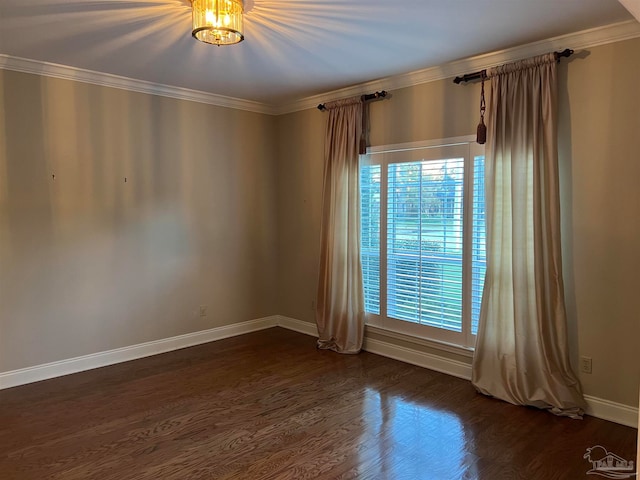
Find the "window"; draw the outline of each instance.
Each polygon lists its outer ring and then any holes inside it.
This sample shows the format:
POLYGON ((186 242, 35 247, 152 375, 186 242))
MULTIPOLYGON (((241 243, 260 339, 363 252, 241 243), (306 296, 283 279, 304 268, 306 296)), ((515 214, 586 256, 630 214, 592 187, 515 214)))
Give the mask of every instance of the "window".
POLYGON ((361 194, 361 244, 367 323, 400 332, 469 347, 473 345, 477 329, 485 270, 484 181, 484 148, 466 138, 445 142, 414 144, 370 149, 369 153, 361 158, 360 176, 361 194))

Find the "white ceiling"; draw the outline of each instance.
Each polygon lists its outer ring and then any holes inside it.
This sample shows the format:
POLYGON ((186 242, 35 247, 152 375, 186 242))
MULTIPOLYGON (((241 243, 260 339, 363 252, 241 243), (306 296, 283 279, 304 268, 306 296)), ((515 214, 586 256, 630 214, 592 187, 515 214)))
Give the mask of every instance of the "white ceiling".
POLYGON ((191 37, 190 0, 0 0, 0 54, 54 63, 142 80, 275 105, 377 79, 444 64, 455 60, 631 19, 631 14, 616 0, 245 0, 245 41, 236 45, 218 47, 201 43, 191 37))

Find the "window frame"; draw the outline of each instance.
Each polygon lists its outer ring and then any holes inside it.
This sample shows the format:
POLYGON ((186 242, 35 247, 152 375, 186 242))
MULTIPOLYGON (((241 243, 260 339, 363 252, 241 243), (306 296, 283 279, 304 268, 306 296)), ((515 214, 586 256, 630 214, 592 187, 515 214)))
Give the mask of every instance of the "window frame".
POLYGON ((360 166, 369 165, 380 165, 380 245, 379 260, 380 314, 366 313, 365 318, 366 324, 375 328, 469 350, 473 349, 476 336, 472 332, 472 284, 473 278, 472 257, 473 199, 474 159, 479 156, 485 157, 484 145, 480 145, 475 142, 475 136, 463 136, 451 138, 368 147, 366 155, 360 155, 360 166), (462 331, 458 332, 432 326, 391 318, 387 314, 388 290, 387 214, 388 206, 388 164, 402 163, 416 161, 410 154, 414 151, 424 151, 423 160, 440 160, 448 158, 464 158, 462 234, 463 243, 462 262, 462 331), (407 159, 390 162, 388 158, 407 152, 407 159))

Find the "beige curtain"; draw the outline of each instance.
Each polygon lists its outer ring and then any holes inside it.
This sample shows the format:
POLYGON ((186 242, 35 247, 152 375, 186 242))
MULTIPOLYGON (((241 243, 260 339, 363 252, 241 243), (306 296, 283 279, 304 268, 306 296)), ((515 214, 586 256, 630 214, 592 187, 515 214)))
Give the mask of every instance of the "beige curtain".
POLYGON ((362 347, 364 331, 364 299, 360 247, 359 146, 362 129, 362 101, 358 98, 324 104, 329 111, 325 142, 325 157, 319 281, 316 308, 316 320, 319 334, 318 347, 344 353, 358 353, 362 347))
POLYGON ((488 74, 492 81, 488 110, 488 132, 486 150, 486 168, 487 268, 471 381, 479 391, 515 404, 528 405, 549 410, 558 415, 581 417, 585 405, 579 382, 570 365, 569 358, 560 245, 560 220, 557 151, 557 85, 555 56, 551 54, 491 69, 488 74))

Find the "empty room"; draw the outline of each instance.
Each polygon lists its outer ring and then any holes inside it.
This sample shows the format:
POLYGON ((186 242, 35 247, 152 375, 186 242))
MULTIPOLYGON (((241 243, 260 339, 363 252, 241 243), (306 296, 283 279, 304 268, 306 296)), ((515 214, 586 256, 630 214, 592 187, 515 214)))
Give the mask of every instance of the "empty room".
POLYGON ((0 480, 383 479, 543 479, 636 478, 640 355, 640 0, 410 0, 403 2, 367 0, 0 0, 0 480))

